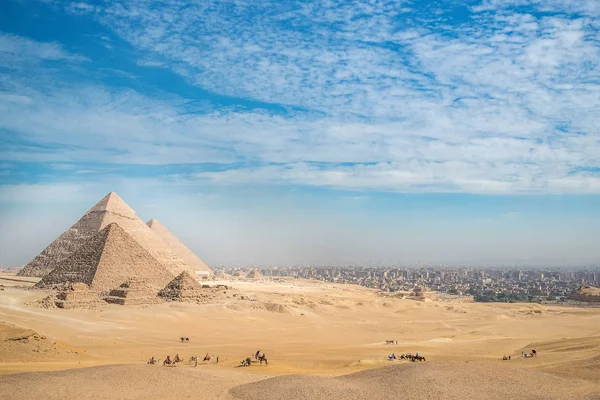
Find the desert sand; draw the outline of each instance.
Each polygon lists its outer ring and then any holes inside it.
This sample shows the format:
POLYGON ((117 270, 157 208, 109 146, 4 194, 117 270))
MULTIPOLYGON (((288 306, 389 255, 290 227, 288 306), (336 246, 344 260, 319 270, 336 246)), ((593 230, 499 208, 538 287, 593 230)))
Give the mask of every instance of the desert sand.
POLYGON ((45 309, 33 304, 52 292, 30 289, 39 279, 3 274, 0 279, 0 349, 0 389, 6 399, 34 398, 55 399, 161 398, 175 393, 182 398, 210 397, 223 399, 338 398, 350 399, 398 397, 412 399, 498 399, 511 398, 534 399, 600 399, 600 308, 583 308, 519 304, 475 304, 467 298, 438 298, 433 294, 426 294, 428 302, 387 296, 362 287, 298 280, 211 281, 210 285, 223 284, 230 288, 208 305, 173 302, 140 306, 105 305, 94 309, 45 309), (186 361, 175 367, 145 364, 152 355, 160 360, 178 353, 186 361), (239 367, 240 360, 260 350, 268 356, 269 364, 239 367), (426 362, 388 361, 386 355, 411 352, 426 356, 426 362), (207 353, 219 357, 219 362, 201 363, 196 368, 187 361, 191 354, 202 356, 207 353), (536 348, 538 357, 522 358, 520 353, 536 348), (179 336, 190 337, 190 342, 180 343, 179 336), (503 354, 511 354, 512 361, 502 361, 503 354), (397 344, 385 344, 385 340, 395 340, 397 344))

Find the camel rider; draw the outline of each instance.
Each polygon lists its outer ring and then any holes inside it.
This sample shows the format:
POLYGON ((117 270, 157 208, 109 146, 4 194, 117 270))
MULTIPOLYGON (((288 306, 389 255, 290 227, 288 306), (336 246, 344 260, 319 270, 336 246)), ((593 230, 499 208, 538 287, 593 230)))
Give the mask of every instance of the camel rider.
POLYGON ((171 364, 171 362, 170 355, 167 355, 166 358, 165 362, 167 363, 165 364, 171 364))
POLYGON ((151 364, 154 364, 156 361, 154 356, 152 356, 150 360, 151 364))

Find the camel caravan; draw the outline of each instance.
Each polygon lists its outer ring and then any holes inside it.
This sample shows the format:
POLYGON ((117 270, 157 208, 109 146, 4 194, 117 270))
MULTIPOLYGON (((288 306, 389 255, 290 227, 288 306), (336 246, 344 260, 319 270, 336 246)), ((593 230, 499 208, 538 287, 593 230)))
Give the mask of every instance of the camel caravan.
MULTIPOLYGON (((167 355, 165 359, 162 363, 163 366, 176 366, 176 364, 184 362, 184 359, 177 354, 172 360, 170 356, 171 355, 167 355)), ((198 366, 198 356, 194 355, 191 355, 188 361, 189 364, 194 364, 194 366, 198 366)), ((215 357, 207 353, 201 363, 209 362, 215 357)), ((152 365, 160 363, 160 360, 156 360, 154 356, 146 363, 152 365)), ((216 360, 217 364, 219 362, 219 358, 217 355, 216 360)))
MULTIPOLYGON (((265 354, 259 350, 251 356, 240 361, 240 366, 249 366, 253 363, 256 363, 268 365, 268 360, 265 354)), ((169 355, 162 361, 162 365, 173 367, 185 360, 177 354, 173 358, 169 355)), ((193 364, 196 368, 198 365, 199 357, 193 353, 188 360, 188 364, 193 364)), ((202 364, 211 362, 215 356, 206 353, 201 362, 202 364)), ((146 363, 150 365, 160 364, 161 360, 157 360, 153 355, 146 363)), ((183 343, 189 343, 189 337, 182 336, 178 339, 183 343)), ((219 356, 216 357, 216 363, 219 363, 219 356)))
POLYGON ((401 355, 396 355, 395 353, 391 353, 391 354, 387 356, 387 359, 391 361, 396 360, 408 360, 413 362, 420 361, 426 361, 426 358, 423 356, 419 356, 418 352, 414 355, 411 353, 406 354, 402 353, 401 355))

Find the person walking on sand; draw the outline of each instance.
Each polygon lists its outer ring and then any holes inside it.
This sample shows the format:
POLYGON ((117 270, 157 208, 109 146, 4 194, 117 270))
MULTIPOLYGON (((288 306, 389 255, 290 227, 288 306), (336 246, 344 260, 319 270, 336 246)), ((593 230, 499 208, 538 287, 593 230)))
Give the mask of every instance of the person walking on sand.
POLYGON ((216 359, 216 363, 220 362, 219 361, 219 356, 217 356, 216 359))

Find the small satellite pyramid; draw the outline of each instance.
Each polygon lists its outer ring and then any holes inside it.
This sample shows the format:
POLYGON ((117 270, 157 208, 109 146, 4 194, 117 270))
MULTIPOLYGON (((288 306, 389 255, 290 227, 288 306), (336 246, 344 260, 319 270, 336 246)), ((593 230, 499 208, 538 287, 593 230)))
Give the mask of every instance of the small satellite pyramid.
POLYGON ((187 247, 170 231, 156 219, 152 219, 146 223, 163 241, 165 245, 172 249, 174 253, 195 271, 205 271, 212 275, 214 272, 187 247))
POLYGON ((106 302, 116 304, 127 305, 153 304, 163 301, 157 295, 156 287, 147 278, 131 277, 117 288, 113 289, 109 292, 109 295, 104 298, 106 302))
POLYGON ((253 279, 259 278, 263 275, 259 272, 261 271, 257 268, 254 268, 250 270, 246 276, 246 278, 253 279))
POLYGON ((63 261, 71 255, 90 238, 111 223, 116 223, 132 237, 140 245, 145 249, 174 276, 183 271, 194 272, 185 262, 175 255, 171 249, 154 233, 116 193, 110 192, 87 212, 83 217, 68 230, 61 235, 20 271, 19 276, 31 276, 42 277, 49 273, 63 261))
POLYGON ((113 289, 127 281, 132 277, 143 277, 157 290, 173 279, 173 275, 134 239, 116 223, 111 223, 89 239, 68 257, 57 263, 56 267, 35 285, 39 288, 46 288, 68 284, 79 283, 85 283, 93 290, 101 292, 113 289))
POLYGON ((193 277, 193 276, 186 272, 183 272, 170 282, 159 292, 159 296, 172 301, 195 301, 203 296, 202 287, 193 277))

